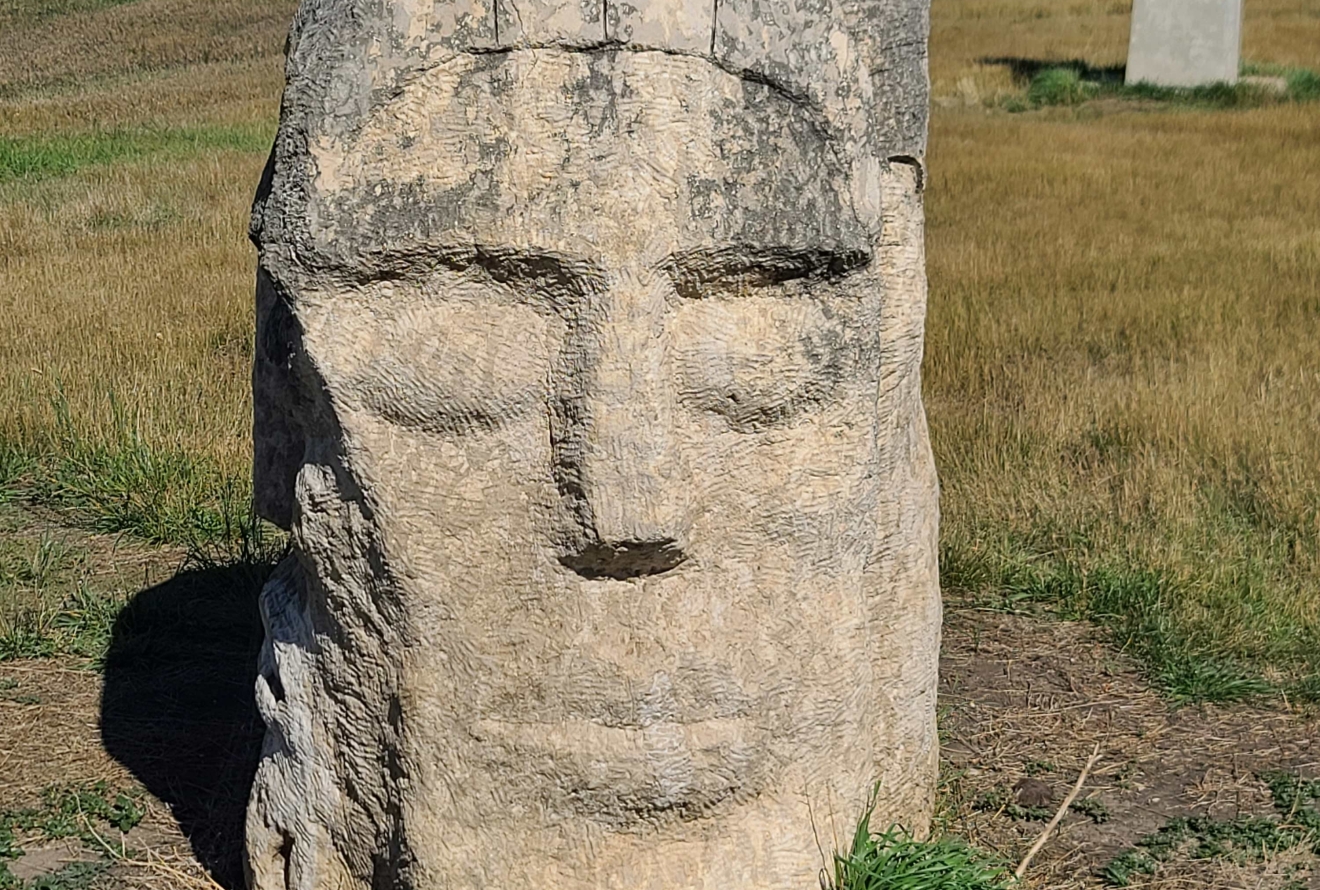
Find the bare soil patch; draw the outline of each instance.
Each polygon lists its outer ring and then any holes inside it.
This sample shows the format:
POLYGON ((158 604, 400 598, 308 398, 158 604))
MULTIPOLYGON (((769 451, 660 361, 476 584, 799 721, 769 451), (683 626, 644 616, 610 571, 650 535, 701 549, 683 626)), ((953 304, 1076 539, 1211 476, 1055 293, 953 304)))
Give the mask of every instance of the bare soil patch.
MULTIPOLYGON (((1106 642, 1093 625, 953 607, 946 616, 941 693, 947 814, 952 830, 1016 862, 1043 829, 1043 821, 1012 816, 1023 788, 1048 788, 1049 814, 1062 800, 1097 743, 1102 755, 1081 794, 1085 813, 1070 812, 1029 871, 1033 887, 1073 888, 1106 886, 1097 872, 1136 842, 1178 817, 1203 816, 1226 820, 1274 814, 1273 801, 1261 774, 1283 769, 1313 780, 1320 775, 1320 730, 1315 713, 1295 710, 1283 701, 1255 705, 1174 707, 1147 686, 1133 664, 1106 642)), ((1320 887, 1320 861, 1307 851, 1270 851, 1262 863, 1235 864, 1232 860, 1172 861, 1153 876, 1134 878, 1131 887, 1294 888, 1320 887)))

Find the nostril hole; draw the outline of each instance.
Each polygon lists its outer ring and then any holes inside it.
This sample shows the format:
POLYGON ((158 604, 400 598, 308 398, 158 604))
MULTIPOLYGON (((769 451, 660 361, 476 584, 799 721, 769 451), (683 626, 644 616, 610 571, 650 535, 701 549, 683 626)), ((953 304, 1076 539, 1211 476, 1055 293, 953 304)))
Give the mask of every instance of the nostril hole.
POLYGON ((592 579, 609 578, 619 580, 667 572, 685 561, 687 557, 680 545, 672 539, 650 542, 593 543, 587 545, 577 552, 560 558, 561 563, 585 578, 592 579))

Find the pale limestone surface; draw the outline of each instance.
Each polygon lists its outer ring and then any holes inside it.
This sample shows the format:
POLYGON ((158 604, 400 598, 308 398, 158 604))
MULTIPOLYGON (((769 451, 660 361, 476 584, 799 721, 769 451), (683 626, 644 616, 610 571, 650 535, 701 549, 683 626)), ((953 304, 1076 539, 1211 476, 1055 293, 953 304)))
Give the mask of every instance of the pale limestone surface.
POLYGON ((1237 82, 1239 70, 1242 18, 1242 0, 1134 0, 1128 57, 1125 79, 1128 84, 1142 82, 1171 87, 1193 87, 1222 82, 1231 84, 1237 82))
POLYGON ((254 889, 809 890, 880 782, 875 824, 927 825, 936 767, 935 686, 940 611, 936 567, 937 489, 919 390, 925 295, 921 185, 927 94, 923 2, 634 4, 308 0, 293 27, 280 132, 253 214, 259 250, 255 441, 258 509, 291 530, 294 549, 261 596, 268 635, 256 693, 268 732, 248 814, 248 857, 254 889))

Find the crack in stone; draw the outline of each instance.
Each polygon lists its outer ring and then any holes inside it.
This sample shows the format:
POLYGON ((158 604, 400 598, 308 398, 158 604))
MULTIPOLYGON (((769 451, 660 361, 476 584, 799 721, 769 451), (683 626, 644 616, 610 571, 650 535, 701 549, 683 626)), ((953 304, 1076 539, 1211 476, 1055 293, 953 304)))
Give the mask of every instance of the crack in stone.
MULTIPOLYGON (((456 52, 469 55, 493 55, 525 50, 557 50, 569 53, 592 53, 614 51, 638 53, 654 53, 699 59, 741 79, 767 87, 790 103, 820 115, 824 115, 824 108, 808 95, 765 73, 748 68, 730 64, 724 60, 697 51, 624 42, 607 38, 599 41, 580 44, 567 44, 557 41, 528 41, 498 47, 468 47, 456 52)), ((423 75, 454 58, 450 56, 418 69, 410 75, 409 80, 423 75)))

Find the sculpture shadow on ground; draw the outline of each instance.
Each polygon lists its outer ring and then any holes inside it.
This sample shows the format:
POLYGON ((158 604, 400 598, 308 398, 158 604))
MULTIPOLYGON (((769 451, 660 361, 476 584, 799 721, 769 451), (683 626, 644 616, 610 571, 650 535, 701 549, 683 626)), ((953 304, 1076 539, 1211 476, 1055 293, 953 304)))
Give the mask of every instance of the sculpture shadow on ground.
POLYGON ((1106 83, 1124 83, 1126 71, 1125 65, 1096 66, 1079 59, 1063 60, 1051 60, 1010 56, 1001 57, 984 57, 977 59, 978 64, 1007 66, 1015 81, 1028 83, 1043 71, 1054 69, 1068 69, 1076 72, 1080 79, 1086 81, 1106 83))
POLYGON ((253 688, 263 632, 256 597, 271 567, 262 563, 181 571, 172 579, 139 592, 117 618, 107 656, 101 708, 102 741, 110 755, 127 767, 152 794, 168 804, 199 861, 227 888, 242 888, 243 817, 260 750, 262 726, 255 708, 253 688))

